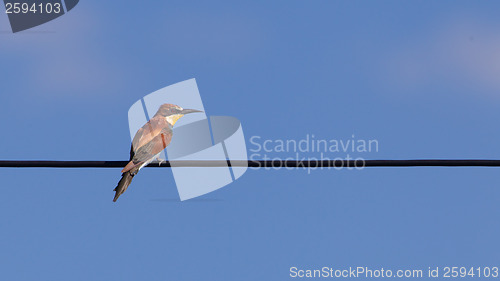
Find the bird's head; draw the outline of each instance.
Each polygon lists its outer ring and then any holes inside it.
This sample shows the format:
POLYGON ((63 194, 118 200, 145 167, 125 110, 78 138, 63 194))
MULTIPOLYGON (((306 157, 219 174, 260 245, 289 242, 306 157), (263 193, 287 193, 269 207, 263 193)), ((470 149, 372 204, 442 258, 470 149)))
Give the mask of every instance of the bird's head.
POLYGON ((202 112, 202 111, 191 109, 184 109, 181 107, 177 105, 171 104, 162 104, 155 115, 156 116, 161 116, 166 118, 167 122, 168 122, 173 126, 180 118, 186 114, 198 112, 202 112))

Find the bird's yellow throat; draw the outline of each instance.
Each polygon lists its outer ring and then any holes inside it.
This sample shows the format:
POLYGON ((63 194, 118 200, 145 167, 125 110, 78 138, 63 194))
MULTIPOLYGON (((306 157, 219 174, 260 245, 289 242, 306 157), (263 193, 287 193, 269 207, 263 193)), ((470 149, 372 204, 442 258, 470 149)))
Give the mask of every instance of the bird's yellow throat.
POLYGON ((169 116, 166 117, 168 123, 169 122, 173 127, 177 121, 184 115, 182 114, 178 114, 169 116))

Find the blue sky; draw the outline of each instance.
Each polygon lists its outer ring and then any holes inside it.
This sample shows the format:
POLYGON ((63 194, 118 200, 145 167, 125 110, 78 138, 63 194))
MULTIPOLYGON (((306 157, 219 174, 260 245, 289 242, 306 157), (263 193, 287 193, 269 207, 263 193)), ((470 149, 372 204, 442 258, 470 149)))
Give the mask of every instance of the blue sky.
MULTIPOLYGON (((72 11, 58 19, 25 32, 11 34, 6 15, 0 13, 0 112, 2 159, 94 160, 127 160, 129 151, 128 108, 138 99, 165 86, 195 77, 208 114, 235 116, 241 121, 247 141, 252 135, 268 139, 302 139, 309 133, 323 139, 378 139, 380 151, 358 155, 370 159, 443 158, 500 158, 498 119, 500 104, 500 35, 499 4, 493 2, 449 1, 164 1, 123 1, 119 2, 82 0, 72 11)), ((171 172, 161 169, 143 169, 117 203, 112 202, 114 188, 120 176, 119 169, 0 169, 0 275, 7 280, 287 280, 290 267, 309 268, 362 266, 391 269, 425 269, 438 266, 499 266, 500 174, 497 168, 369 168, 359 171, 248 170, 242 178, 227 187, 195 200, 180 203, 171 172)), ((285 157, 296 155, 279 153, 272 156, 285 157)))

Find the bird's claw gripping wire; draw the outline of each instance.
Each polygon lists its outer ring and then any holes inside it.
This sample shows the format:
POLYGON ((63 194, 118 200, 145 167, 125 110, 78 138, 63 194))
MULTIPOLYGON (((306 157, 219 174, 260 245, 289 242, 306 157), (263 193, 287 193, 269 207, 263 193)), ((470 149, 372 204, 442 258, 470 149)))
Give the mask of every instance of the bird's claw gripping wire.
POLYGON ((166 160, 159 157, 157 157, 156 160, 158 161, 158 165, 161 166, 162 163, 166 162, 166 160))

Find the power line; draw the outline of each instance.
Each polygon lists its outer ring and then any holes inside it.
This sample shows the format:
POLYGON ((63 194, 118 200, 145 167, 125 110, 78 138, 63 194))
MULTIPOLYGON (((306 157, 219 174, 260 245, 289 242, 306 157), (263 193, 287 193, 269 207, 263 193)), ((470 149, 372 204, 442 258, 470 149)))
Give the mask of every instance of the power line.
MULTIPOLYGON (((149 164, 148 167, 226 167, 229 162, 231 167, 271 167, 276 168, 293 167, 302 168, 331 167, 335 168, 346 167, 444 167, 500 167, 500 160, 482 159, 411 159, 409 160, 303 160, 230 160, 184 160, 166 161, 160 164, 156 163, 149 164)), ((11 168, 123 168, 129 161, 49 161, 27 160, 4 160, 0 162, 0 167, 11 168)))

